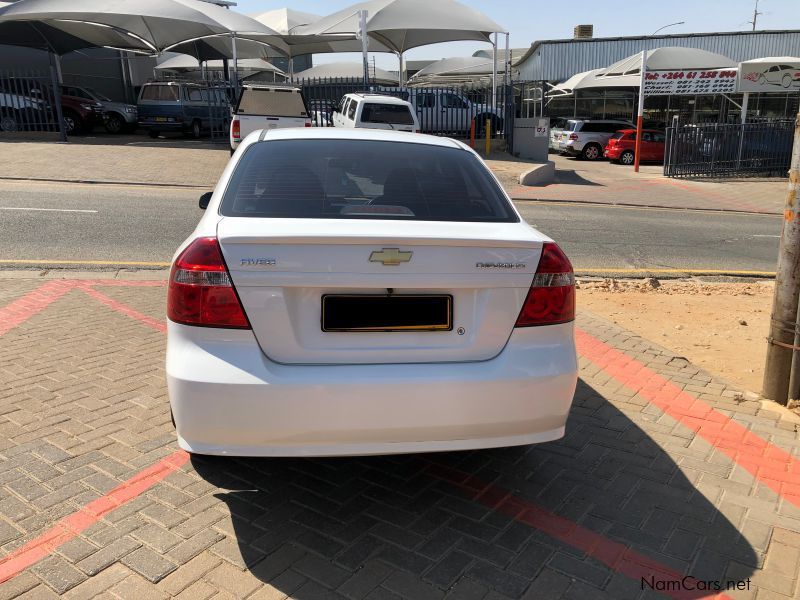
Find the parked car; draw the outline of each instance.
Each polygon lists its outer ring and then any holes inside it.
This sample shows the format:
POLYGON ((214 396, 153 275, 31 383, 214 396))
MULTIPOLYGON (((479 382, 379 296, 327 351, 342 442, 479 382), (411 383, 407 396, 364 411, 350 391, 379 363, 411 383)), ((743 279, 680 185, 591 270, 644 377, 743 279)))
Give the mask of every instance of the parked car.
MULTIPOLYGON (((94 126, 103 122, 103 108, 99 102, 72 95, 62 88, 61 99, 61 109, 64 124, 67 134, 72 135, 90 132, 94 126)), ((16 94, 19 98, 28 98, 25 102, 36 101, 42 110, 48 110, 54 114, 55 96, 52 88, 48 85, 32 79, 19 78, 21 79, 7 79, 3 81, 3 87, 12 94, 16 94)))
POLYGON ((312 121, 312 125, 322 127, 333 126, 333 114, 336 109, 337 105, 335 101, 327 99, 318 99, 307 102, 308 107, 312 121))
POLYGON ((0 86, 0 132, 14 132, 37 128, 44 129, 49 125, 48 105, 42 100, 14 92, 7 88, 0 86))
POLYGON ((136 105, 112 101, 107 97, 90 88, 80 86, 64 85, 62 93, 87 100, 100 103, 103 110, 103 123, 107 131, 114 134, 135 130, 137 126, 138 116, 138 111, 136 105))
POLYGON ((243 87, 231 120, 230 133, 230 141, 231 153, 235 151, 242 139, 254 131, 264 129, 275 129, 291 127, 312 127, 312 122, 301 89, 295 87, 260 85, 248 84, 243 87))
POLYGON ((575 306, 574 274, 568 258, 551 239, 527 225, 481 158, 464 143, 443 137, 355 128, 292 128, 250 134, 242 143, 214 190, 200 198, 207 210, 193 233, 177 248, 169 278, 166 373, 170 402, 180 447, 191 453, 231 456, 304 456, 359 455, 460 450, 541 443, 563 437, 577 380, 577 363, 573 329, 575 306))
POLYGON ((562 131, 559 149, 564 153, 590 160, 596 160, 603 157, 603 150, 612 134, 619 130, 634 127, 632 123, 625 121, 615 120, 569 119, 562 131))
POLYGON ((381 129, 387 129, 410 132, 419 132, 419 121, 411 103, 395 96, 386 95, 351 93, 344 96, 332 116, 334 127, 381 129))
POLYGON ((137 105, 139 122, 139 126, 146 130, 151 137, 158 137, 161 132, 178 132, 198 138, 212 127, 216 130, 227 131, 231 115, 230 104, 224 89, 186 82, 170 82, 145 83, 141 88, 137 105))
MULTIPOLYGON (((605 146, 603 155, 611 161, 627 165, 633 164, 635 160, 636 129, 623 129, 612 135, 605 146)), ((663 162, 665 153, 665 145, 666 137, 663 131, 653 130, 642 130, 641 151, 640 163, 650 161, 663 162)))
POLYGON ((560 146, 561 136, 564 128, 569 120, 567 117, 550 117, 550 134, 548 146, 549 150, 560 152, 561 150, 560 146))

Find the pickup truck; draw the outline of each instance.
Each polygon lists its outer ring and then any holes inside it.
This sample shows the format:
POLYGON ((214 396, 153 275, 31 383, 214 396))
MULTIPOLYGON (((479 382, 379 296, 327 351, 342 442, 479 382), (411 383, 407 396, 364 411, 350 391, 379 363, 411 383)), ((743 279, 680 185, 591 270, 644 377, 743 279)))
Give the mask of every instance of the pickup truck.
POLYGON ((240 95, 232 116, 230 128, 230 140, 231 154, 233 154, 241 141, 254 131, 265 129, 297 127, 312 127, 312 122, 301 89, 293 87, 249 84, 244 86, 240 95))

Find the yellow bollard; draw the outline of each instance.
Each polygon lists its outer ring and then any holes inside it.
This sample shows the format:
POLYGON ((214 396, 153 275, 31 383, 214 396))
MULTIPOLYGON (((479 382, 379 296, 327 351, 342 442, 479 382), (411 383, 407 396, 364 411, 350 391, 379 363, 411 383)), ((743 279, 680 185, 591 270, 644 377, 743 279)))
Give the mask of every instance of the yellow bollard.
POLYGON ((487 158, 490 154, 491 146, 491 120, 487 117, 485 125, 485 152, 487 158))

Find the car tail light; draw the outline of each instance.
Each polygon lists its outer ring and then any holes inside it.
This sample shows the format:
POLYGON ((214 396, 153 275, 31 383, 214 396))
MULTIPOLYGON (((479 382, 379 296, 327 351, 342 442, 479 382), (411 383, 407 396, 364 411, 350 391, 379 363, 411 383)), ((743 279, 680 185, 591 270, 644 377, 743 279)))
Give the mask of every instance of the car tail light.
POLYGON ((569 135, 569 140, 575 141, 578 140, 578 134, 574 133, 573 133, 569 135))
POLYGON ((307 127, 312 127, 312 124, 310 120, 306 120, 304 126, 307 127))
POLYGON ((233 140, 241 140, 241 125, 239 119, 235 117, 232 122, 231 129, 233 140))
POLYGON ((525 327, 563 323, 575 320, 575 282, 573 270, 570 262, 558 245, 552 242, 545 242, 536 273, 515 325, 517 327, 525 327))
POLYGON ((196 326, 249 329, 250 325, 234 288, 228 271, 223 259, 217 238, 197 238, 182 252, 172 266, 169 283, 167 313, 169 319, 177 323, 196 326))

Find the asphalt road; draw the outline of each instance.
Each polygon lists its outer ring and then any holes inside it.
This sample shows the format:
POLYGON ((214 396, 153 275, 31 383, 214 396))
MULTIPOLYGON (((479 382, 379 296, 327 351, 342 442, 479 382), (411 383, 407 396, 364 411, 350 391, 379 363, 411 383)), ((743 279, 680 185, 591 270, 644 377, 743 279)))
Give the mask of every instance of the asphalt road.
MULTIPOLYGON (((111 263, 153 263, 133 266, 158 268, 170 261, 176 247, 193 229, 202 214, 196 203, 201 191, 168 188, 0 182, 0 268, 56 267, 93 268, 111 267, 111 263)), ((662 275, 699 272, 717 273, 774 272, 781 224, 780 217, 697 211, 660 210, 573 204, 520 202, 518 206, 528 222, 558 241, 570 257, 578 273, 593 274, 642 274, 647 271, 662 275)))

